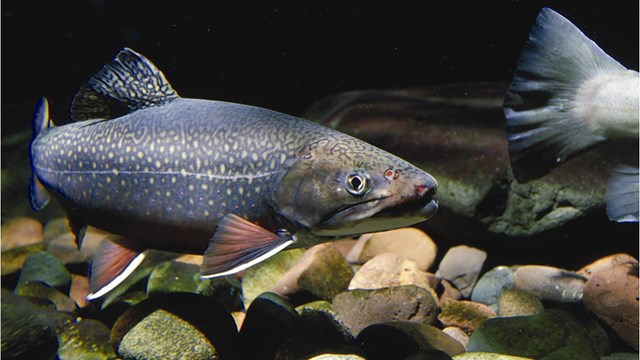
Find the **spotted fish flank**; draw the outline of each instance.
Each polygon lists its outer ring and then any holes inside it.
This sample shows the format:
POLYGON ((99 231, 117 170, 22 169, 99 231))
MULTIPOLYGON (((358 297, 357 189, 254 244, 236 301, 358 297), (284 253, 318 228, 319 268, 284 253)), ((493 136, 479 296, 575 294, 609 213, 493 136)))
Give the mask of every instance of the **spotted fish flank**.
POLYGON ((86 224, 101 228, 119 236, 102 244, 92 263, 90 281, 91 300, 105 294, 126 277, 141 260, 144 249, 153 248, 179 252, 204 253, 202 276, 220 276, 239 271, 269 257, 288 246, 306 246, 347 236, 410 225, 428 219, 438 207, 432 199, 437 183, 429 174, 394 156, 355 138, 302 119, 261 108, 217 101, 180 98, 160 72, 145 57, 125 48, 82 87, 72 102, 71 118, 82 121, 55 128, 48 116, 48 107, 45 98, 38 103, 33 121, 34 135, 30 151, 32 166, 31 200, 34 209, 45 206, 50 192, 65 208, 79 242, 86 224))

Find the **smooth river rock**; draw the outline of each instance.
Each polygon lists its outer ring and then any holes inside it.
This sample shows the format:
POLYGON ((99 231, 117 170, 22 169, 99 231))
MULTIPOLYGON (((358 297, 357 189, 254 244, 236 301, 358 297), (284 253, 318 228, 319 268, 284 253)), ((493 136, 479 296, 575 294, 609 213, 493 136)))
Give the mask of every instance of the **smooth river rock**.
POLYGON ((456 286, 464 297, 469 297, 482 269, 487 253, 479 249, 463 245, 450 248, 444 256, 439 265, 436 275, 437 277, 448 280, 456 286))

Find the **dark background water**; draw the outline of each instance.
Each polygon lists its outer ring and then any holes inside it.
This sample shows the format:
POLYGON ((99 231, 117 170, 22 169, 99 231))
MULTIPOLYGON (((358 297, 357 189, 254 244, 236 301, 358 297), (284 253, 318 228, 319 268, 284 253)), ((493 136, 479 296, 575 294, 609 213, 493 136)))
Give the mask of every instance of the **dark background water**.
POLYGON ((400 2, 334 1, 262 1, 66 0, 2 0, 2 131, 27 128, 33 105, 38 97, 47 96, 51 102, 53 118, 59 123, 66 122, 67 106, 76 89, 122 47, 130 47, 148 57, 159 67, 181 96, 225 100, 256 105, 294 114, 301 114, 311 103, 327 95, 356 89, 391 88, 466 81, 508 81, 518 55, 541 6, 552 7, 575 23, 607 52, 627 67, 638 69, 638 1, 441 1, 400 2))
MULTIPOLYGON (((567 17, 612 56, 629 68, 638 69, 638 1, 453 1, 389 2, 385 4, 361 1, 301 1, 281 2, 259 1, 70 0, 66 1, 32 0, 3 0, 2 5, 2 134, 3 202, 11 196, 27 201, 26 191, 5 193, 5 184, 13 184, 4 174, 21 170, 18 179, 28 178, 26 149, 16 148, 7 139, 17 132, 28 138, 32 110, 38 97, 46 95, 50 99, 52 117, 58 125, 67 122, 67 106, 78 87, 123 47, 130 47, 154 61, 181 96, 246 103, 298 115, 314 102, 335 93, 361 89, 389 89, 461 82, 492 81, 508 82, 519 54, 540 8, 549 6, 567 17)), ((523 252, 522 243, 497 244, 506 252, 518 252, 525 255, 533 249, 541 256, 564 256, 565 248, 532 245, 523 252)), ((609 241, 614 242, 638 233, 637 227, 606 225, 612 232, 609 241)), ((582 234, 575 229, 567 246, 580 245, 582 234)), ((619 249, 637 253, 637 242, 619 249)), ((577 225, 578 229, 589 226, 588 221, 577 225)))

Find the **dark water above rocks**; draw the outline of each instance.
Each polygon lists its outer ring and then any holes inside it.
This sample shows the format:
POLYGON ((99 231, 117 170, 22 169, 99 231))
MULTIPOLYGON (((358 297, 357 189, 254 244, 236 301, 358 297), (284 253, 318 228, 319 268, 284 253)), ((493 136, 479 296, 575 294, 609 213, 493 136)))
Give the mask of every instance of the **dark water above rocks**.
MULTIPOLYGON (((548 177, 525 186, 515 183, 510 175, 500 107, 502 93, 540 7, 549 6, 569 18, 608 53, 630 69, 638 69, 638 2, 576 4, 558 1, 506 1, 499 4, 435 3, 374 6, 365 2, 337 4, 304 2, 282 7, 255 1, 241 3, 145 1, 2 1, 2 230, 2 356, 8 358, 146 358, 162 357, 295 359, 336 353, 332 359, 391 358, 464 359, 463 348, 536 358, 542 354, 529 342, 507 337, 518 327, 563 358, 595 359, 626 351, 637 358, 638 225, 608 222, 600 195, 620 148, 604 145, 564 165, 548 177), (55 124, 68 123, 67 106, 78 87, 122 47, 130 47, 154 61, 181 96, 246 103, 306 117, 363 139, 419 165, 439 179, 440 212, 431 220, 417 226, 431 238, 408 241, 403 234, 388 248, 381 239, 356 254, 353 241, 304 253, 300 250, 288 252, 239 276, 214 281, 198 279, 198 258, 176 260, 176 254, 153 253, 129 281, 104 300, 85 303, 87 259, 92 250, 76 251, 61 208, 53 202, 41 213, 29 209, 27 185, 30 172, 27 153, 33 107, 40 96, 48 96, 55 124), (472 284, 461 284, 442 270, 461 244, 485 252, 476 274, 458 274, 472 284), (595 289, 614 282, 610 291, 627 307, 615 311, 593 300, 602 297, 595 289), (557 286, 568 291, 579 287, 579 297, 544 297, 557 286), (519 265, 544 265, 529 282, 530 269, 519 265), (579 351, 552 336, 562 332, 579 351), (407 256, 417 247, 427 249, 414 260, 407 256)), ((95 230, 88 244, 97 243, 105 235, 95 230)))

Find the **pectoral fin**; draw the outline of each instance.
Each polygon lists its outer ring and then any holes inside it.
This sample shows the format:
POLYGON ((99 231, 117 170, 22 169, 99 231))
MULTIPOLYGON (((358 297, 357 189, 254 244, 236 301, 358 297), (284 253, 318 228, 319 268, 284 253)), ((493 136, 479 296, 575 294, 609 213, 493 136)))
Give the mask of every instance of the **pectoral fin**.
POLYGON ((229 275, 241 271, 262 261, 274 255, 294 242, 294 237, 288 234, 284 235, 277 235, 236 215, 230 214, 222 219, 207 249, 204 254, 203 263, 201 267, 201 277, 208 278, 229 275))
POLYGON ((89 294, 86 300, 94 300, 106 294, 122 282, 138 267, 145 257, 143 247, 133 240, 117 236, 110 236, 102 241, 97 248, 90 267, 89 278, 89 294))

